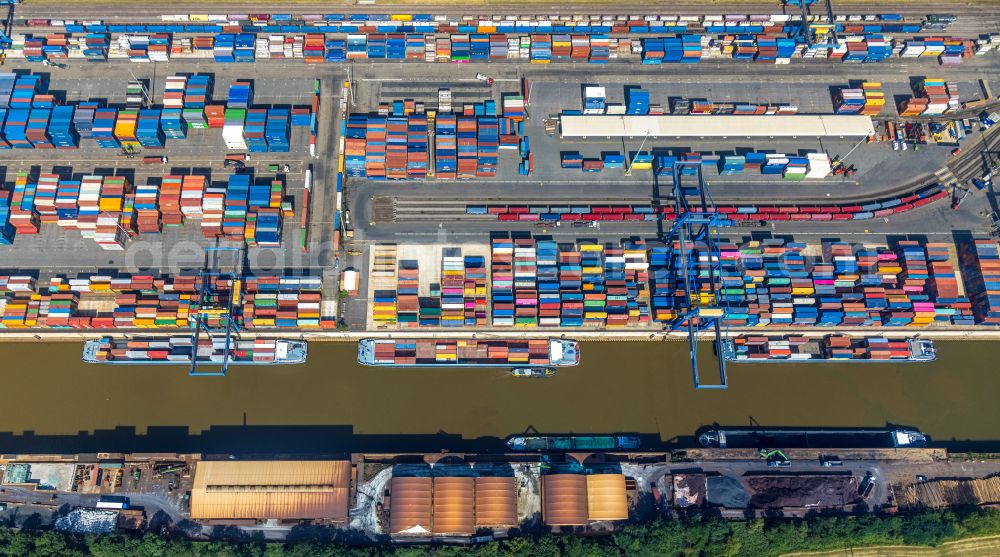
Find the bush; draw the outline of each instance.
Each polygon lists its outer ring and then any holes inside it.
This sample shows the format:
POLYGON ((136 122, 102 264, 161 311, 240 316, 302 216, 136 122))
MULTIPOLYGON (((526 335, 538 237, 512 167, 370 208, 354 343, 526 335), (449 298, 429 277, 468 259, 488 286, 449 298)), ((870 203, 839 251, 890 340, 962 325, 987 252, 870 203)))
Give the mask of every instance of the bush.
POLYGON ((335 541, 311 541, 280 543, 191 542, 183 539, 163 539, 151 534, 133 535, 116 534, 83 537, 69 534, 0 528, 0 555, 15 557, 177 557, 216 556, 239 557, 447 557, 471 555, 475 557, 544 556, 603 557, 607 556, 692 557, 773 557, 795 551, 824 550, 881 545, 912 545, 933 546, 963 538, 1000 534, 1000 511, 992 509, 963 508, 892 516, 819 516, 807 519, 758 519, 746 521, 727 521, 717 518, 666 520, 630 525, 610 536, 584 537, 568 534, 517 537, 470 547, 351 547, 335 541))

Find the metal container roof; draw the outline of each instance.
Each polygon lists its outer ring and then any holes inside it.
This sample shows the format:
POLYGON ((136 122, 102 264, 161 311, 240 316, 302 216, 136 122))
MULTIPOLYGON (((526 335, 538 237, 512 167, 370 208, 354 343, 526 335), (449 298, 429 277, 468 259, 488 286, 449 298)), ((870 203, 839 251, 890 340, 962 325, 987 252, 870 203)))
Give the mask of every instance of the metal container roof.
POLYGON ((475 532, 474 519, 474 479, 470 477, 435 477, 433 483, 434 490, 433 497, 433 530, 434 534, 459 535, 471 535, 475 532))
POLYGON ((201 461, 196 465, 194 482, 191 495, 191 516, 195 519, 326 519, 346 522, 350 482, 350 461, 201 461))
POLYGON ((513 527, 518 525, 517 516, 516 483, 514 477, 476 477, 475 482, 475 498, 476 526, 504 526, 513 527))
POLYGON ((866 137, 875 132, 871 116, 857 115, 561 115, 561 136, 565 138, 588 137, 687 137, 708 138, 731 137, 735 138, 806 137, 866 137))
POLYGON ((412 534, 425 535, 431 533, 432 501, 432 479, 428 477, 393 477, 390 486, 391 499, 390 510, 390 534, 412 534))
POLYGON ((551 526, 582 526, 588 524, 587 493, 587 476, 575 474, 557 474, 542 477, 542 508, 544 524, 551 526))
POLYGON ((624 474, 595 474, 586 476, 587 484, 588 514, 589 519, 594 521, 603 520, 624 520, 628 518, 628 509, 624 474))

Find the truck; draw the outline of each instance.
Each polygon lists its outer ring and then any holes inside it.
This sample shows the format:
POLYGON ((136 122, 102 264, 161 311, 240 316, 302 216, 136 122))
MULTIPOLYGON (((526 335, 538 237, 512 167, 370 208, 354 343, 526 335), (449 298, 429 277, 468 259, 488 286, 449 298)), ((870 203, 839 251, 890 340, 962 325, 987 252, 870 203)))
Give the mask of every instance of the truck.
POLYGON ((129 498, 123 496, 101 495, 98 500, 95 507, 99 509, 110 509, 123 510, 129 508, 129 498))

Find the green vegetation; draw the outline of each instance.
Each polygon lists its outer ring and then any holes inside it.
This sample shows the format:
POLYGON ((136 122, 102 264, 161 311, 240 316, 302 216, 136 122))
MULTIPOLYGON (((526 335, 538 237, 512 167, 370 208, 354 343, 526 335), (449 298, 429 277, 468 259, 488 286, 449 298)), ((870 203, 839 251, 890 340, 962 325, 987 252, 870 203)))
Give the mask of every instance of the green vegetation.
POLYGON ((817 551, 841 548, 887 545, 934 546, 959 539, 1000 534, 1000 510, 971 508, 885 517, 866 515, 846 517, 817 517, 806 520, 758 520, 731 522, 716 518, 660 521, 630 526, 609 537, 581 537, 570 534, 521 537, 470 547, 411 548, 407 547, 350 547, 335 540, 335 531, 292 532, 310 540, 278 544, 268 544, 252 539, 244 543, 218 542, 192 542, 181 539, 163 539, 152 534, 143 536, 113 535, 80 537, 49 531, 42 532, 0 529, 0 555, 15 557, 191 557, 202 556, 243 557, 375 557, 465 556, 498 557, 504 556, 547 557, 567 556, 594 557, 620 556, 679 557, 775 557, 795 551, 817 551))

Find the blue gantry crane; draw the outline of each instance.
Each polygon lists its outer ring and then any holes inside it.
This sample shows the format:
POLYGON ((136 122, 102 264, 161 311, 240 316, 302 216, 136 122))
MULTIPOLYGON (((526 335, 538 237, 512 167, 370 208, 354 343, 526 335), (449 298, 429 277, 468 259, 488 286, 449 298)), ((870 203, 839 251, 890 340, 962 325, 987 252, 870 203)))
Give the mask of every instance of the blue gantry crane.
POLYGON ((225 376, 229 367, 231 349, 240 332, 239 315, 242 305, 242 271, 223 272, 219 270, 219 253, 234 253, 241 264, 245 266, 245 247, 205 247, 205 265, 199 273, 197 306, 189 318, 191 329, 192 358, 189 376, 225 376), (217 369, 212 361, 212 368, 206 370, 200 369, 197 354, 199 341, 203 334, 213 340, 221 337, 224 341, 224 356, 217 369))
POLYGON ((726 389, 728 385, 726 370, 726 357, 728 334, 726 319, 728 307, 725 297, 721 295, 721 256, 719 248, 719 228, 732 225, 732 221, 717 211, 704 179, 701 161, 676 160, 673 165, 672 179, 675 219, 671 228, 663 232, 663 240, 669 245, 676 243, 672 263, 675 283, 682 294, 675 307, 677 315, 671 326, 672 331, 687 329, 694 387, 698 389, 726 389), (719 375, 718 383, 705 384, 701 382, 698 355, 699 333, 710 330, 714 332, 719 375))
POLYGON ((793 36, 797 42, 813 45, 815 44, 833 46, 837 43, 836 30, 836 23, 833 12, 832 4, 832 0, 825 0, 827 14, 829 27, 822 41, 817 42, 810 24, 811 12, 811 8, 819 0, 784 0, 784 6, 800 7, 801 15, 801 24, 799 29, 793 36))
POLYGON ((0 64, 2 64, 6 57, 6 49, 12 47, 12 42, 11 37, 15 7, 21 0, 0 0, 0 8, 5 7, 7 8, 2 24, 2 29, 0 29, 0 64))

